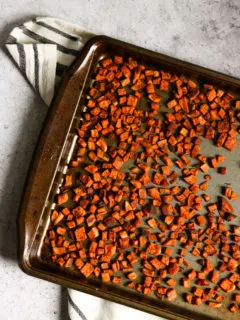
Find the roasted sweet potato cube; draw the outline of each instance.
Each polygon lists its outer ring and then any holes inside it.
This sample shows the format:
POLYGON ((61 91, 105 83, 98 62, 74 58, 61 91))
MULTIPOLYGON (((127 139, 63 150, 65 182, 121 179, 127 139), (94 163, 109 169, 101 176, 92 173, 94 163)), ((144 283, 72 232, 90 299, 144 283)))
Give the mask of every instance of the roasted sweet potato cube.
POLYGON ((208 301, 207 303, 209 307, 215 308, 219 308, 223 305, 222 304, 221 302, 208 301))
POLYGON ((85 240, 87 239, 86 230, 85 232, 85 227, 83 226, 78 228, 74 231, 74 232, 76 240, 79 241, 85 240))
POLYGON ((119 56, 114 56, 114 63, 117 64, 122 64, 123 62, 123 57, 119 56))
POLYGON ((227 168, 225 167, 220 167, 219 169, 219 173, 223 175, 225 175, 227 172, 227 168))
POLYGON ((204 182, 202 182, 199 186, 200 189, 204 191, 206 191, 208 188, 208 182, 206 181, 204 182))
POLYGON ((54 246, 56 247, 52 247, 53 253, 55 255, 62 255, 66 253, 66 248, 64 247, 58 247, 54 246))
POLYGON ((101 275, 103 283, 104 282, 110 282, 111 281, 110 274, 107 272, 103 272, 101 275))
POLYGON ((173 108, 177 105, 177 101, 174 99, 172 100, 167 103, 167 107, 171 109, 172 108, 173 108))
POLYGON ((192 149, 191 150, 191 156, 194 158, 196 158, 200 151, 200 146, 198 145, 194 145, 192 149))
POLYGON ((169 274, 173 276, 174 275, 179 272, 180 268, 176 263, 170 263, 168 267, 167 268, 169 274))
POLYGON ((239 309, 238 305, 236 303, 232 303, 229 307, 229 310, 233 313, 237 313, 239 309))
POLYGON ((138 193, 139 191, 139 195, 140 199, 146 199, 147 193, 146 194, 146 189, 144 188, 140 188, 142 189, 139 189, 138 193))
POLYGON ((91 150, 88 154, 88 156, 91 160, 95 162, 96 161, 98 160, 98 156, 92 151, 91 150))
POLYGON ((213 269, 210 275, 210 281, 214 283, 215 284, 219 283, 218 282, 218 277, 219 279, 218 274, 218 272, 214 269, 213 269))
POLYGON ((206 163, 205 163, 200 166, 201 172, 202 170, 205 174, 209 169, 209 165, 206 163))
POLYGON ((234 212, 234 209, 233 208, 227 200, 226 198, 222 197, 221 198, 221 209, 223 212, 232 213, 234 212))
POLYGON ((57 197, 57 203, 61 205, 62 204, 67 202, 69 198, 69 197, 67 192, 66 192, 59 194, 57 197))
POLYGON ((75 207, 72 211, 73 215, 77 217, 80 217, 85 215, 86 213, 85 209, 83 207, 79 206, 75 207))
POLYGON ((169 87, 169 81, 165 80, 161 80, 160 86, 160 90, 163 91, 168 91, 169 87))
POLYGON ((192 303, 192 298, 193 298, 191 294, 186 293, 184 296, 186 302, 190 304, 192 303))
POLYGON ((152 218, 148 220, 147 223, 150 227, 156 229, 158 225, 156 219, 152 218))
POLYGON ((160 196, 159 192, 157 188, 148 188, 147 190, 150 197, 154 198, 155 199, 160 200, 160 196))
POLYGON ((138 262, 138 260, 134 253, 130 252, 127 256, 128 257, 126 257, 131 264, 133 264, 137 262, 138 262))
POLYGON ((66 232, 66 228, 62 227, 58 227, 56 230, 57 234, 62 235, 64 235, 66 232))
POLYGON ((191 174, 187 176, 186 176, 183 178, 185 182, 187 182, 189 184, 193 184, 197 181, 197 177, 195 175, 191 174))
POLYGON ((156 103, 159 103, 161 99, 161 98, 158 94, 154 93, 150 93, 149 95, 148 93, 148 98, 152 101, 156 103))
POLYGON ((158 184, 156 185, 160 185, 164 178, 161 174, 157 172, 156 174, 155 172, 153 179, 153 183, 158 184))
POLYGON ((124 163, 123 159, 121 157, 117 156, 114 158, 114 159, 113 163, 112 163, 114 167, 114 168, 119 169, 121 168, 124 163))
POLYGON ((240 294, 234 294, 233 299, 235 302, 240 303, 240 294))
POLYGON ((170 301, 175 299, 177 297, 177 293, 175 289, 168 289, 166 295, 168 299, 169 301, 170 299, 170 301))
POLYGON ((87 278, 93 273, 94 269, 94 267, 92 266, 93 265, 87 262, 80 270, 83 275, 87 278))
POLYGON ((148 248, 147 246, 146 252, 153 255, 157 255, 156 256, 160 254, 161 252, 161 246, 158 244, 153 243, 149 243, 148 248))
POLYGON ((159 270, 164 268, 164 264, 156 258, 155 258, 150 261, 153 266, 156 270, 159 270))
POLYGON ((201 298, 204 292, 205 291, 201 288, 197 287, 193 290, 194 295, 201 298))
POLYGON ((92 173, 94 173, 98 171, 98 167, 94 165, 89 165, 84 168, 87 172, 94 174, 92 173))
POLYGON ((153 93, 155 92, 155 88, 153 84, 151 83, 149 83, 146 88, 147 93, 150 93, 148 94, 153 93))
POLYGON ((222 147, 227 137, 227 133, 221 133, 218 138, 216 142, 216 146, 218 147, 222 147))
POLYGON ((227 263, 227 267, 229 271, 233 271, 234 270, 238 267, 239 263, 234 259, 232 258, 231 257, 227 263))
POLYGON ((170 278, 167 280, 166 281, 167 285, 171 287, 175 286, 176 282, 174 279, 170 278))
POLYGON ((223 279, 220 283, 219 285, 223 291, 227 292, 231 292, 231 291, 235 290, 235 284, 233 283, 228 279, 223 279))
POLYGON ((72 186, 72 176, 73 175, 69 174, 65 176, 65 182, 64 186, 67 187, 72 186))
POLYGON ((128 274, 127 277, 128 279, 132 281, 133 280, 137 279, 138 277, 138 275, 134 272, 132 272, 128 274))
POLYGON ((202 299, 199 297, 193 297, 192 300, 192 304, 195 305, 201 305, 202 303, 202 299))
POLYGON ((191 280, 195 279, 196 277, 196 271, 192 269, 188 274, 188 278, 191 280))
POLYGON ((211 90, 207 92, 206 96, 207 96, 208 101, 210 101, 210 102, 214 100, 216 96, 217 95, 215 90, 213 89, 211 89, 211 90))
POLYGON ((107 151, 107 145, 104 139, 102 137, 98 139, 96 143, 96 144, 99 148, 105 152, 107 151))
POLYGON ((111 64, 112 64, 112 59, 110 58, 105 58, 101 60, 101 63, 104 68, 105 68, 111 64))
POLYGON ((223 146, 230 151, 231 151, 235 148, 237 144, 237 140, 233 138, 230 136, 229 135, 225 141, 223 146))
POLYGON ((182 284, 184 288, 190 288, 191 287, 190 280, 189 278, 183 278, 182 280, 182 284))

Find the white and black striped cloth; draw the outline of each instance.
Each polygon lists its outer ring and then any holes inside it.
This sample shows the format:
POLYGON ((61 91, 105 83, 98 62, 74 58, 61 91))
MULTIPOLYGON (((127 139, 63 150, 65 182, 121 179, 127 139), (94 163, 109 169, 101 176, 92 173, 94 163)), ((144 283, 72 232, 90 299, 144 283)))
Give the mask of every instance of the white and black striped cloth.
POLYGON ((73 24, 54 18, 44 17, 46 18, 36 18, 14 28, 7 39, 6 46, 9 52, 19 67, 21 71, 27 78, 30 83, 43 99, 46 104, 49 105, 53 97, 56 85, 59 81, 63 73, 66 69, 75 59, 79 54, 79 52, 88 39, 94 35, 89 32, 84 30, 73 24))
MULTIPOLYGON (((63 73, 66 69, 74 60, 87 40, 91 38, 93 34, 75 25, 59 19, 48 17, 41 17, 26 22, 14 28, 7 39, 6 47, 20 69, 32 86, 40 95, 46 104, 50 105, 58 83, 63 73)), ((68 312, 71 320, 120 320, 124 319, 139 320, 159 320, 161 318, 130 308, 73 290, 68 289, 68 312)))

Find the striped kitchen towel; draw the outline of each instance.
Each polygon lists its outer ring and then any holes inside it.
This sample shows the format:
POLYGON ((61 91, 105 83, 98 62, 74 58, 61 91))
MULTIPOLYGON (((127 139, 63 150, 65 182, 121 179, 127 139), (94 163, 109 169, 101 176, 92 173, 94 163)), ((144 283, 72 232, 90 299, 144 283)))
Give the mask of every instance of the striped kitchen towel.
MULTIPOLYGON (((62 75, 68 66, 75 60, 84 44, 94 35, 75 25, 59 19, 48 17, 42 18, 36 18, 30 21, 24 23, 14 28, 7 39, 6 46, 9 52, 24 75, 32 86, 40 95, 46 104, 50 105, 57 86, 62 75)), ((84 293, 68 289, 68 312, 71 320, 118 320, 122 319, 143 320, 156 320, 161 318, 146 313, 98 298, 84 293)))
POLYGON ((21 71, 26 77, 35 90, 40 94, 46 104, 49 105, 54 95, 55 89, 63 73, 70 64, 75 60, 84 44, 94 35, 86 30, 80 28, 76 25, 57 19, 48 17, 36 18, 30 21, 24 23, 14 28, 10 34, 6 42, 6 47, 19 67, 21 71))

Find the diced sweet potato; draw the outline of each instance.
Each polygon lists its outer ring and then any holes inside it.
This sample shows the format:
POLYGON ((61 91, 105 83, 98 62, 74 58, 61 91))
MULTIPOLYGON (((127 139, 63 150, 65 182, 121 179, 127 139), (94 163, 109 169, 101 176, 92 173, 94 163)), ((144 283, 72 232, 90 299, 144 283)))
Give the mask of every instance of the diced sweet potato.
POLYGON ((220 283, 219 285, 223 291, 227 292, 231 292, 231 291, 235 290, 235 284, 233 283, 228 279, 223 279, 220 283))
POLYGON ((222 303, 220 302, 209 301, 207 302, 208 306, 209 306, 213 308, 220 308, 222 305, 222 303))

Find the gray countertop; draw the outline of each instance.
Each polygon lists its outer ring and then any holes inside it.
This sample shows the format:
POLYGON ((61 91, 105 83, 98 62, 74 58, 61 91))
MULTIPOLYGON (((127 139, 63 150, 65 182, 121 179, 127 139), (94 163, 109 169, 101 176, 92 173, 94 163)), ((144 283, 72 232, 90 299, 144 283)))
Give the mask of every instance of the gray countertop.
POLYGON ((240 77, 240 0, 147 0, 125 0, 119 1, 105 0, 50 0, 35 1, 31 0, 0 0, 0 39, 2 48, 0 52, 0 191, 0 290, 1 320, 46 320, 67 319, 66 312, 66 290, 62 289, 56 285, 27 276, 18 267, 16 255, 17 242, 16 229, 16 219, 24 183, 37 139, 47 111, 47 107, 29 86, 3 48, 3 44, 8 34, 13 26, 35 16, 54 16, 74 22, 96 34, 104 34, 123 40, 234 76, 240 77))

